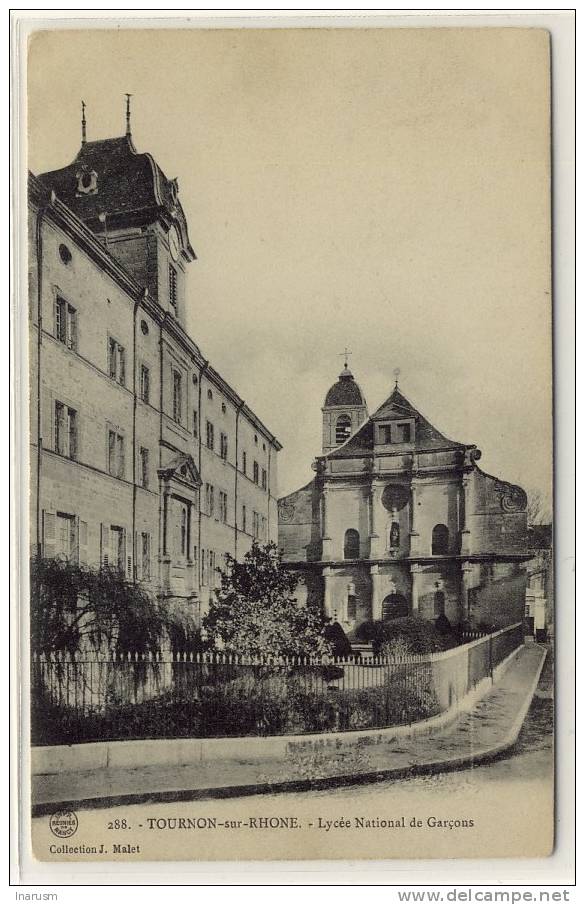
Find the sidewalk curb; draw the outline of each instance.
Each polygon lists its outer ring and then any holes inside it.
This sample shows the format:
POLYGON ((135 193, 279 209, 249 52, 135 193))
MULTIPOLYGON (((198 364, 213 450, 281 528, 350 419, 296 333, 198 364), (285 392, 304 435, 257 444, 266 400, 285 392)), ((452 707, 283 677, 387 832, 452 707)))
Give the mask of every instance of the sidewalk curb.
POLYGON ((358 774, 338 775, 309 780, 293 780, 271 783, 259 783, 203 788, 140 792, 71 800, 44 802, 32 806, 32 818, 49 815, 58 810, 104 809, 110 807, 135 804, 190 801, 268 794, 278 792, 316 791, 341 786, 362 785, 396 779, 460 770, 472 764, 486 763, 497 759, 515 745, 534 696, 548 652, 543 649, 541 660, 515 721, 504 739, 496 745, 468 754, 408 766, 358 774))

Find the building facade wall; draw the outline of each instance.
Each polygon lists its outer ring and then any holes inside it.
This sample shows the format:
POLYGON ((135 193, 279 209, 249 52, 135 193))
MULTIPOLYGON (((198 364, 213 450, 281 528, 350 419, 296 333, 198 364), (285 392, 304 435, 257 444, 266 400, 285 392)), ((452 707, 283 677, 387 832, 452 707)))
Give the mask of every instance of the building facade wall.
MULTIPOLYGON (((522 489, 483 473, 477 465, 478 450, 447 441, 399 395, 390 397, 380 418, 374 415, 360 432, 337 451, 320 456, 314 464, 317 475, 309 484, 279 500, 279 542, 284 563, 299 575, 298 600, 320 606, 329 617, 340 622, 351 638, 364 621, 391 618, 409 613, 431 621, 444 614, 452 625, 500 627, 522 619, 526 553, 526 496, 522 489), (403 426, 408 442, 396 442, 396 422, 403 426)), ((324 441, 331 442, 330 424, 335 410, 324 408, 324 441)))
MULTIPOLYGON (((250 547, 255 535, 259 541, 277 540, 277 455, 280 445, 233 389, 212 369, 166 304, 158 304, 108 253, 100 242, 58 202, 49 202, 39 222, 35 190, 31 193, 29 282, 30 342, 31 548, 45 555, 66 555, 92 566, 112 562, 121 548, 118 540, 122 531, 124 574, 186 607, 197 620, 208 606, 227 553, 240 558, 250 547), (58 302, 75 319, 71 335, 60 334, 58 302), (63 440, 63 423, 70 424, 74 412, 74 451, 68 442, 59 450, 57 432, 63 440), (236 444, 249 450, 249 477, 243 475, 236 444), (118 351, 116 374, 111 373, 113 341, 118 351), (238 520, 244 504, 250 512, 245 528, 238 520), (206 485, 214 487, 212 511, 205 493, 206 485), (213 424, 213 442, 207 443, 206 422, 213 424), (57 427, 56 404, 67 414, 57 427), (112 456, 110 433, 121 439, 112 456), (254 482, 253 462, 258 461, 258 482, 254 482), (41 283, 39 331, 39 270, 41 283)), ((146 236, 119 245, 126 253, 116 255, 136 275, 141 273, 137 259, 146 248, 150 262, 156 257, 158 278, 162 280, 161 255, 151 249, 146 236)))

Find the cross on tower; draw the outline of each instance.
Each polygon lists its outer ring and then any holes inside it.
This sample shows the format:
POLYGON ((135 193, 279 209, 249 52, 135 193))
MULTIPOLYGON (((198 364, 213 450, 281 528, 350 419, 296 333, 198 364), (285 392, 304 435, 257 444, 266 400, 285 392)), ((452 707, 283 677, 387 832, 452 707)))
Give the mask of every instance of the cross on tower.
POLYGON ((81 104, 82 116, 81 121, 82 141, 82 145, 86 144, 86 119, 85 114, 86 106, 85 102, 81 99, 81 104))
POLYGON ((402 370, 398 367, 396 368, 395 368, 393 372, 395 379, 395 388, 398 388, 398 381, 401 371, 402 370))
POLYGON ((348 357, 353 353, 349 350, 346 347, 343 352, 337 354, 344 357, 344 367, 347 368, 348 366, 348 357))

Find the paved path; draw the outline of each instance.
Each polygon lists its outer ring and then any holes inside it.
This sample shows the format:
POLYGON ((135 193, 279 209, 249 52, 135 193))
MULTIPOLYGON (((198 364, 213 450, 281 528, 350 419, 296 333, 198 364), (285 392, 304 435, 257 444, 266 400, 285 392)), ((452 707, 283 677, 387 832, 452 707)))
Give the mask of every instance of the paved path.
POLYGON ((73 807, 103 807, 141 801, 176 801, 313 788, 323 788, 456 769, 496 757, 515 743, 530 704, 542 666, 545 650, 536 644, 527 644, 517 654, 491 692, 468 713, 462 715, 450 726, 433 734, 369 745, 346 746, 338 752, 309 750, 290 754, 286 761, 253 761, 237 760, 181 766, 155 766, 96 770, 74 773, 34 776, 32 784, 33 810, 34 815, 53 812, 57 805, 73 807))

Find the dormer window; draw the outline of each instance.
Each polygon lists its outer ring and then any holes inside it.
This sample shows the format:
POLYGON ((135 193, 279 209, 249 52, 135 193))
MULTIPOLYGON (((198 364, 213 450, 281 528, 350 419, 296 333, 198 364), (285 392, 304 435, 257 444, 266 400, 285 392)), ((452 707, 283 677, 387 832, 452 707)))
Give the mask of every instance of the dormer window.
POLYGON ((409 421, 404 423, 399 423, 395 425, 395 437, 394 442, 401 443, 407 443, 411 442, 411 425, 409 421))
POLYGON ((77 194, 88 195, 97 193, 97 181, 98 177, 96 172, 93 170, 82 170, 76 174, 77 182, 77 194))
POLYGON ((401 444, 405 444, 414 442, 415 434, 415 424, 414 419, 400 421, 394 421, 384 424, 379 424, 377 428, 377 443, 380 445, 401 444))

